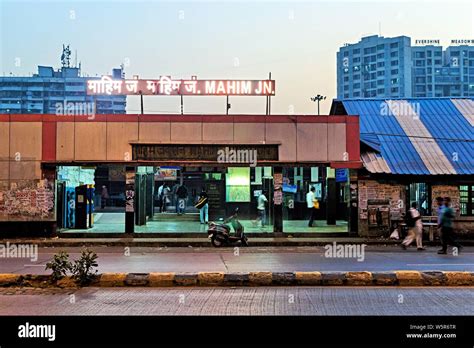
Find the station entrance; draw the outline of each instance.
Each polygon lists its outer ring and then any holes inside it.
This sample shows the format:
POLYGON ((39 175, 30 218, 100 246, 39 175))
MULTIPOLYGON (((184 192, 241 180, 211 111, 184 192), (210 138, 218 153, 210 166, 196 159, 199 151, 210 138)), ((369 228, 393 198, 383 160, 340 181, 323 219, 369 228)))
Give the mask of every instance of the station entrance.
MULTIPOLYGON (((281 199, 283 207, 282 218, 283 232, 294 235, 315 233, 342 234, 348 233, 350 184, 347 178, 336 180, 335 170, 324 166, 282 167, 282 198, 275 197, 274 168, 270 166, 258 167, 196 166, 135 166, 134 171, 134 193, 133 198, 134 232, 141 235, 156 234, 171 236, 206 235, 208 222, 226 218, 239 207, 239 218, 247 233, 257 236, 270 236, 274 230, 275 214, 273 208, 275 199, 281 199), (308 226, 310 212, 306 197, 312 186, 318 203, 312 228, 308 226), (195 206, 204 192, 207 197, 207 211, 202 211, 195 206), (264 201, 264 218, 259 213, 259 202, 264 201), (333 215, 327 213, 334 210, 333 215)), ((57 166, 57 211, 59 231, 64 234, 111 235, 125 233, 125 216, 127 207, 126 166, 122 164, 100 164, 84 166, 57 166)))

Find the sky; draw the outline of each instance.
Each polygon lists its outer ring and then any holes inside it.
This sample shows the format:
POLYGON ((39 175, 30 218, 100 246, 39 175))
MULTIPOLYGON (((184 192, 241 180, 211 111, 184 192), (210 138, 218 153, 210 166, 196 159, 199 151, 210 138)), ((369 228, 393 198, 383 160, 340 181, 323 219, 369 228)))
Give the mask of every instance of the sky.
MULTIPOLYGON (((309 99, 318 93, 328 97, 321 104, 321 114, 328 114, 332 99, 336 97, 336 53, 343 43, 356 43, 364 36, 379 34, 388 37, 407 35, 415 39, 440 39, 443 46, 447 46, 451 39, 474 39, 474 0, 357 1, 353 0, 339 1, 169 1, 150 0, 126 1, 44 1, 0 0, 0 75, 29 76, 37 71, 37 64, 59 68, 62 45, 69 44, 74 58, 81 62, 82 73, 91 76, 110 74, 112 68, 124 65, 127 79, 136 74, 145 79, 168 75, 178 79, 195 75, 200 79, 266 79, 270 71, 276 82, 276 96, 272 98, 272 114, 315 114, 317 105, 309 99)), ((225 97, 184 97, 184 113, 225 113, 225 97)), ((231 114, 263 114, 265 110, 265 97, 230 97, 231 114)), ((175 96, 146 96, 145 101, 145 113, 178 113, 180 100, 175 96)), ((127 98, 127 113, 139 113, 139 98, 133 95, 127 98)))

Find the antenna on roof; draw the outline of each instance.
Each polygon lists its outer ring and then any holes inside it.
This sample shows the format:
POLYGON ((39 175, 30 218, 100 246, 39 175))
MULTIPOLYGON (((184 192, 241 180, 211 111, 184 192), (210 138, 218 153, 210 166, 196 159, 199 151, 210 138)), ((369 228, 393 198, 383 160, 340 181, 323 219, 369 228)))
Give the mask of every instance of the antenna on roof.
POLYGON ((68 44, 66 47, 63 43, 63 49, 62 53, 61 58, 62 67, 70 67, 70 61, 71 51, 68 44))

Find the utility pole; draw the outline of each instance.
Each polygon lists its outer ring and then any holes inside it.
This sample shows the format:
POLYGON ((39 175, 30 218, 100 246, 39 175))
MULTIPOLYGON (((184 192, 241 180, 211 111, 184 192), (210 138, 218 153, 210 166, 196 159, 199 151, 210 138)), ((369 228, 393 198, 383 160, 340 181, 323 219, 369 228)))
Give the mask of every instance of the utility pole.
POLYGON ((326 99, 326 96, 323 96, 319 94, 314 97, 311 97, 310 100, 314 102, 317 102, 317 115, 320 115, 320 101, 326 99))
POLYGON ((231 104, 229 102, 229 95, 227 95, 226 98, 226 115, 229 115, 229 111, 231 107, 231 104))

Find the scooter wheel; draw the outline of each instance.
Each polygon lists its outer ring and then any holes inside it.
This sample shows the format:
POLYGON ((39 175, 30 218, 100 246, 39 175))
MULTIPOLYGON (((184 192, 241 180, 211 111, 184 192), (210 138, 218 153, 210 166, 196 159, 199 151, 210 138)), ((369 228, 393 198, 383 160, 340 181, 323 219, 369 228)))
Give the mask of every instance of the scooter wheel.
POLYGON ((215 247, 220 247, 224 244, 223 243, 215 238, 212 238, 211 240, 211 244, 215 247))

